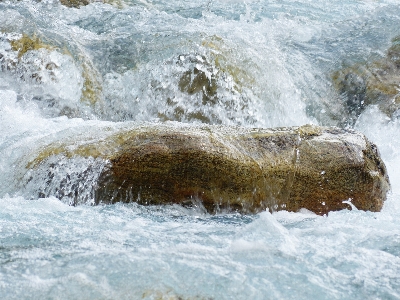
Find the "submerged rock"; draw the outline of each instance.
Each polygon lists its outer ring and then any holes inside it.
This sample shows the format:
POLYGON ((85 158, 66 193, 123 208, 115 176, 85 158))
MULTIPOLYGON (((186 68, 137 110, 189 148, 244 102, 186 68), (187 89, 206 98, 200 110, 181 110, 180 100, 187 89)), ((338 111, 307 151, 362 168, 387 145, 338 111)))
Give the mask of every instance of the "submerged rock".
POLYGON ((364 63, 359 63, 335 72, 332 77, 334 86, 342 98, 345 109, 347 114, 346 118, 350 118, 350 123, 354 123, 363 110, 369 105, 378 105, 381 111, 385 113, 390 117, 396 116, 400 107, 400 37, 393 39, 393 44, 387 52, 386 57, 375 61, 364 63))
POLYGON ((70 7, 72 7, 79 8, 79 7, 88 5, 88 4, 93 1, 85 0, 60 0, 60 3, 65 6, 70 7))
MULTIPOLYGON (((325 214, 331 211, 350 208, 349 201, 357 208, 363 210, 377 211, 381 209, 390 185, 385 166, 379 155, 377 148, 360 133, 348 130, 307 125, 302 127, 267 129, 248 129, 239 127, 166 125, 158 124, 130 128, 111 134, 106 138, 85 142, 75 142, 71 145, 50 145, 45 149, 29 164, 28 169, 35 169, 52 159, 52 169, 58 170, 56 157, 62 156, 71 159, 75 157, 91 157, 104 160, 105 164, 95 182, 91 184, 95 203, 136 202, 143 204, 174 204, 191 205, 201 203, 209 213, 216 213, 223 211, 238 211, 244 213, 256 213, 266 209, 295 211, 305 208, 318 214, 325 214)), ((51 179, 55 176, 49 173, 48 184, 52 184, 51 179)), ((77 191, 73 197, 80 197, 77 191)), ((51 196, 42 192, 41 196, 51 196)))
POLYGON ((52 116, 85 117, 93 110, 102 111, 102 97, 101 76, 86 54, 76 50, 74 54, 65 47, 61 47, 57 41, 51 40, 44 41, 42 36, 14 33, 0 33, 0 42, 4 45, 0 52, 0 70, 16 84, 28 90, 24 95, 24 99, 36 103, 46 115, 52 116), (36 89, 28 88, 35 85, 36 89))
POLYGON ((122 8, 126 6, 123 0, 60 0, 60 3, 65 6, 67 7, 74 8, 81 8, 79 7, 88 5, 93 2, 100 2, 108 4, 115 6, 119 8, 122 8))

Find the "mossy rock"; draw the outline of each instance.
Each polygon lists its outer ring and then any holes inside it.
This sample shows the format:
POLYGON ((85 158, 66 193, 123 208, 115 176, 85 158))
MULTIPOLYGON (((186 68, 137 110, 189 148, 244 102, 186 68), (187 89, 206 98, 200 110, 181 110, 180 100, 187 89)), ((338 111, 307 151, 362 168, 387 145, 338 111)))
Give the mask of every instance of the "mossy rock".
POLYGON ((30 37, 29 35, 23 34, 21 38, 14 40, 11 41, 11 47, 13 51, 18 51, 18 58, 20 58, 27 52, 33 50, 45 49, 50 50, 54 50, 55 48, 43 42, 42 42, 40 38, 36 36, 30 37))
MULTIPOLYGON (((33 35, 31 36, 23 33, 21 37, 10 41, 11 49, 18 52, 17 56, 19 61, 28 51, 33 51, 41 49, 46 49, 50 51, 57 51, 70 56, 81 65, 82 71, 83 83, 81 101, 93 106, 100 103, 102 99, 102 87, 100 78, 101 76, 94 66, 90 59, 83 54, 80 53, 74 57, 74 56, 67 48, 61 49, 56 46, 43 41, 40 37, 33 35)), ((52 68, 56 69, 58 67, 54 64, 44 66, 49 70, 52 68)), ((68 113, 64 114, 68 116, 68 113)))
POLYGON ((237 127, 148 125, 124 130, 99 141, 83 143, 76 147, 48 145, 28 167, 32 169, 44 163, 49 156, 60 155, 72 158, 76 156, 91 156, 104 159, 107 163, 94 187, 95 203, 136 202, 146 205, 176 204, 191 205, 200 201, 208 212, 235 211, 243 213, 256 213, 266 209, 296 211, 302 208, 321 214, 351 207, 345 201, 349 201, 358 209, 376 211, 381 209, 390 185, 385 166, 379 155, 376 146, 368 141, 362 134, 353 131, 307 125, 302 127, 267 129, 249 129, 237 127))
MULTIPOLYGON (((205 57, 200 58, 204 68, 210 69, 210 72, 206 72, 200 68, 196 66, 194 68, 187 71, 181 76, 178 84, 180 91, 185 92, 191 95, 198 93, 202 93, 203 105, 205 105, 208 103, 215 104, 217 100, 217 82, 215 74, 213 74, 211 65, 207 61, 205 57)), ((187 59, 194 59, 190 55, 187 59)))
POLYGON ((344 107, 350 121, 349 123, 354 123, 357 118, 368 105, 378 105, 381 111, 391 117, 400 109, 400 46, 398 42, 399 38, 393 39, 393 45, 388 49, 386 57, 375 61, 364 63, 359 63, 333 73, 332 78, 334 86, 342 98, 344 107))

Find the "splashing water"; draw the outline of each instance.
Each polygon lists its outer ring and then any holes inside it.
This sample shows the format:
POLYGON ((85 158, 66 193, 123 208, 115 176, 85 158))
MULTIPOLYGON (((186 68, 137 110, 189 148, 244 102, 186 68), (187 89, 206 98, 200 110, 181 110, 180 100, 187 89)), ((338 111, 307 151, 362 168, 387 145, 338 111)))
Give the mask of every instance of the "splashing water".
POLYGON ((388 169, 393 189, 381 212, 375 213, 355 210, 333 212, 327 217, 317 216, 305 210, 296 213, 282 212, 245 216, 237 214, 208 215, 200 204, 189 209, 176 206, 141 206, 133 203, 104 206, 89 206, 93 197, 89 192, 105 163, 94 158, 54 158, 34 170, 29 168, 33 157, 49 144, 78 146, 79 141, 104 139, 133 122, 174 122, 237 125, 252 127, 290 126, 311 123, 322 125, 347 125, 343 97, 333 89, 332 73, 345 67, 382 58, 399 32, 400 7, 395 0, 247 1, 134 0, 96 1, 79 9, 66 7, 56 0, 37 1, 0 1, 0 299, 84 298, 90 299, 400 299, 400 190, 399 153, 400 125, 396 116, 389 117, 376 106, 370 105, 356 118, 354 128, 362 132, 378 146, 388 169), (83 205, 68 206, 77 189, 81 197, 74 202, 83 205))

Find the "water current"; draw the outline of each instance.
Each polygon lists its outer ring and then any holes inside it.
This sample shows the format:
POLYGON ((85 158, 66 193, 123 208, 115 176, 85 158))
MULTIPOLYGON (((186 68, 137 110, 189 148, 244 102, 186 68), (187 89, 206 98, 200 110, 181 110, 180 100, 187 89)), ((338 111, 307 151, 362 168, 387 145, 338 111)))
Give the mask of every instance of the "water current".
POLYGON ((389 115, 376 105, 366 105, 358 115, 344 108, 346 103, 331 81, 334 72, 352 65, 383 59, 400 31, 400 5, 398 0, 133 0, 97 1, 79 8, 67 7, 56 0, 0 1, 0 299, 400 299, 400 121, 395 114, 389 115), (389 173, 392 189, 381 212, 373 213, 355 209, 333 212, 326 216, 318 216, 308 211, 263 213, 248 216, 232 213, 209 215, 199 206, 185 208, 178 206, 141 206, 134 203, 92 206, 88 189, 103 166, 93 158, 65 158, 55 171, 49 164, 30 171, 32 159, 42 147, 50 144, 103 138, 123 127, 142 122, 176 122, 268 127, 310 124, 351 127, 363 133, 378 146, 389 173), (60 185, 80 191, 82 205, 70 206, 68 199, 56 192, 60 185))

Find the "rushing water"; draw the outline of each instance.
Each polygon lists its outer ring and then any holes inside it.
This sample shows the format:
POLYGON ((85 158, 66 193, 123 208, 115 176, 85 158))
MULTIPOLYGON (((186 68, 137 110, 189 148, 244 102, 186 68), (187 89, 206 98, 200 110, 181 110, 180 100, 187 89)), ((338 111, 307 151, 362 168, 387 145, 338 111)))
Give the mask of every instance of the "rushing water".
POLYGON ((325 299, 400 299, 400 152, 400 124, 397 118, 389 118, 375 106, 367 107, 355 122, 347 122, 337 94, 332 87, 331 74, 344 66, 380 58, 391 45, 391 39, 400 34, 400 6, 397 0, 198 0, 122 0, 104 4, 99 1, 79 9, 64 7, 57 1, 0 1, 0 299, 325 299), (380 213, 351 210, 333 212, 326 216, 317 216, 305 210, 297 213, 281 212, 245 216, 237 214, 207 215, 201 207, 183 208, 178 206, 148 207, 131 204, 100 206, 81 205, 72 206, 52 192, 68 176, 70 185, 77 184, 86 202, 91 203, 85 188, 96 180, 96 160, 88 158, 66 159, 54 173, 48 187, 48 166, 40 167, 33 176, 27 166, 39 148, 51 143, 104 137, 129 123, 142 121, 161 122, 169 121, 265 127, 309 124, 353 126, 377 144, 388 169, 393 189, 380 213), (187 81, 196 72, 208 80, 201 93, 187 81), (17 45, 24 37, 36 45, 23 52, 17 45), (47 199, 38 192, 44 185, 47 199))

